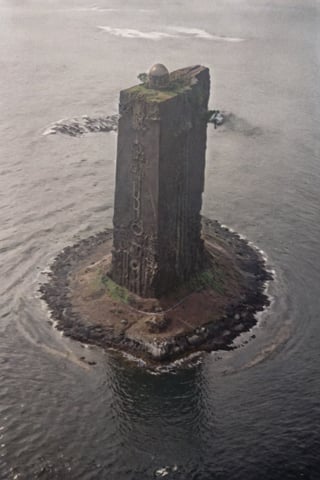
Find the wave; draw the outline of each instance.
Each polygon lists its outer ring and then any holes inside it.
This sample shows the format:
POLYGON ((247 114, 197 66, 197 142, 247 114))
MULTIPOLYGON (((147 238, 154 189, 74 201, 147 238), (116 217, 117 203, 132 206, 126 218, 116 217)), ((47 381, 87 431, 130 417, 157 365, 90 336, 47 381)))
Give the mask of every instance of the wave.
POLYGON ((135 29, 119 28, 115 28, 107 26, 99 26, 98 28, 112 35, 127 38, 139 38, 155 40, 159 40, 163 38, 178 38, 180 35, 163 32, 154 31, 150 32, 143 32, 135 29))
POLYGON ((95 5, 94 5, 90 7, 79 7, 67 9, 70 10, 80 12, 116 12, 120 11, 120 9, 114 8, 107 8, 99 7, 95 5))
MULTIPOLYGON (((114 8, 100 7, 96 5, 91 5, 93 6, 82 7, 66 8, 62 9, 63 11, 84 12, 122 12, 121 8, 114 8)), ((147 13, 155 11, 153 10, 155 9, 147 8, 142 8, 138 9, 133 9, 141 13, 147 13)))
POLYGON ((235 42, 240 42, 244 40, 243 38, 212 34, 204 30, 196 28, 174 27, 168 27, 169 32, 157 31, 152 31, 148 32, 135 29, 125 28, 118 28, 107 26, 98 26, 98 28, 112 35, 127 38, 133 38, 157 40, 168 38, 196 38, 216 41, 235 42))
POLYGON ((231 37, 223 35, 218 35, 212 34, 204 30, 196 28, 176 27, 169 27, 170 30, 176 32, 180 34, 184 34, 195 38, 199 38, 213 40, 217 41, 236 42, 240 42, 244 41, 244 39, 239 37, 231 37))
POLYGON ((119 115, 115 115, 94 117, 90 117, 85 115, 79 118, 63 119, 53 123, 48 127, 47 127, 43 133, 43 135, 63 134, 76 137, 88 133, 104 132, 117 131, 119 115))

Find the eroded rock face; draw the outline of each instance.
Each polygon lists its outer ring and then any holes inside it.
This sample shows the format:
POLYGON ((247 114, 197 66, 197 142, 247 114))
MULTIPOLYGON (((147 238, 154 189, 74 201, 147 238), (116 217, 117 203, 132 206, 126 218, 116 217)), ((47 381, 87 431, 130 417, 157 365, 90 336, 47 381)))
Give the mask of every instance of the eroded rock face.
POLYGON ((206 116, 210 87, 209 71, 206 67, 196 66, 179 70, 171 73, 168 89, 154 90, 142 85, 122 91, 120 95, 120 116, 119 125, 114 219, 114 235, 111 276, 114 281, 142 297, 158 297, 174 286, 184 281, 202 266, 204 255, 203 243, 201 237, 201 221, 200 214, 204 181, 207 120, 206 116))

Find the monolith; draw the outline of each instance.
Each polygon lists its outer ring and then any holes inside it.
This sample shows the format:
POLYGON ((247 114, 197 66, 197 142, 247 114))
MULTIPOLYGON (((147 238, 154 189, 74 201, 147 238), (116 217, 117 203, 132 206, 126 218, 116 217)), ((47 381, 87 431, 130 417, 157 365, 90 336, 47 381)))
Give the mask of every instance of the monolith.
POLYGON ((201 218, 200 214, 204 184, 207 119, 207 111, 210 87, 209 69, 200 65, 185 68, 169 73, 164 65, 157 64, 152 67, 145 83, 120 91, 120 115, 118 135, 112 260, 110 276, 117 284, 142 297, 159 297, 183 282, 203 267, 205 253, 201 233, 201 218))

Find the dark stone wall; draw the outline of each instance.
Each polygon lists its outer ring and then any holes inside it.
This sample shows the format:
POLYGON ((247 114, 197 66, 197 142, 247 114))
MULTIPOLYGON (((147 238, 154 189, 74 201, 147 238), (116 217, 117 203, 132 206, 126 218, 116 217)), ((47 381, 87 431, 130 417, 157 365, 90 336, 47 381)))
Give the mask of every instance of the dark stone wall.
POLYGON ((209 69, 198 66, 175 71, 171 74, 172 90, 153 96, 151 91, 138 87, 122 91, 120 95, 120 114, 118 142, 114 217, 114 237, 111 276, 116 282, 143 297, 159 296, 176 285, 202 266, 203 254, 203 243, 201 237, 201 221, 200 214, 204 181, 207 119, 206 115, 210 86, 209 69))
POLYGON ((185 72, 190 76, 190 84, 195 77, 198 81, 188 90, 169 101, 160 105, 161 125, 159 184, 159 254, 161 261, 159 265, 159 281, 157 287, 160 293, 180 282, 185 281, 194 272, 202 267, 203 253, 203 242, 201 238, 201 218, 200 214, 204 184, 206 137, 207 124, 206 115, 208 103, 210 82, 209 70, 201 67, 194 71, 182 70, 181 75, 185 72))
POLYGON ((120 95, 120 113, 117 154, 116 185, 114 213, 114 233, 112 267, 112 277, 117 283, 142 296, 153 296, 153 285, 155 276, 157 272, 156 245, 158 234, 158 206, 159 135, 159 111, 158 106, 134 98, 124 90, 120 95))

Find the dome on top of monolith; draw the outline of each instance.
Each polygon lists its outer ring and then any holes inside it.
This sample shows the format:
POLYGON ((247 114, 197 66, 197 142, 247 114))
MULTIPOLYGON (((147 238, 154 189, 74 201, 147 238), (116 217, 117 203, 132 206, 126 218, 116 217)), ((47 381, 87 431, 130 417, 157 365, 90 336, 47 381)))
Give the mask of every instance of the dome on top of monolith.
POLYGON ((168 86, 169 82, 169 72, 167 68, 162 64, 159 63, 152 66, 149 72, 149 86, 156 89, 160 88, 160 89, 165 87, 168 86))

